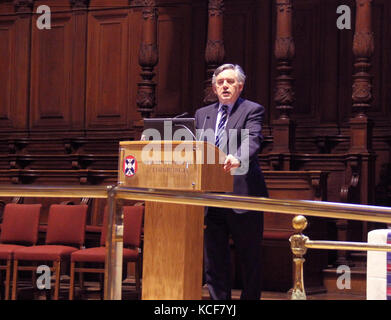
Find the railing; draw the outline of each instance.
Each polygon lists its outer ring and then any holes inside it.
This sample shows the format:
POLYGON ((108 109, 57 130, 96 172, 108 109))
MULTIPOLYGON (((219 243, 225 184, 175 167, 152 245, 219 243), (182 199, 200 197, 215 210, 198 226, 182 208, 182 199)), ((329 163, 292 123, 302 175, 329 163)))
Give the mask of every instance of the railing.
POLYGON ((306 299, 303 280, 303 271, 304 255, 307 249, 372 250, 391 251, 391 245, 371 245, 364 243, 328 241, 312 241, 302 234, 308 223, 303 215, 321 217, 387 223, 391 223, 391 208, 326 202, 297 200, 281 200, 264 198, 235 196, 223 194, 182 192, 120 187, 121 186, 93 187, 33 186, 4 185, 0 187, 0 196, 41 197, 75 197, 108 198, 109 217, 106 244, 107 251, 105 269, 105 287, 104 298, 110 300, 121 299, 122 275, 122 246, 123 242, 122 215, 117 204, 120 199, 133 200, 152 201, 164 203, 184 204, 202 206, 218 207, 271 212, 295 215, 293 226, 297 233, 290 238, 291 248, 294 255, 295 271, 294 284, 292 294, 292 299, 306 299))

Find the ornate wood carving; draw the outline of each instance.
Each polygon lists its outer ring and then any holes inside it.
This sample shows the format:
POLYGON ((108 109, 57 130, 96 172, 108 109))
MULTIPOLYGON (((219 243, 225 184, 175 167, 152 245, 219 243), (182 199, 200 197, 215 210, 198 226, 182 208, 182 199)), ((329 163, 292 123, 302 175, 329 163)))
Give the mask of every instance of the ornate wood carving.
POLYGON ((134 5, 143 5, 142 14, 142 38, 139 53, 139 63, 142 69, 141 73, 142 81, 138 85, 138 90, 136 102, 138 107, 138 110, 144 118, 150 117, 155 105, 155 88, 156 84, 152 80, 155 75, 154 68, 158 62, 157 37, 157 24, 158 12, 155 1, 151 0, 145 0, 143 1, 135 1, 134 5))
POLYGON ((353 51, 355 58, 354 66, 355 70, 353 77, 352 106, 353 115, 349 121, 350 127, 350 153, 369 154, 363 158, 362 171, 362 177, 363 181, 360 185, 360 197, 361 203, 367 203, 372 201, 373 186, 371 181, 373 172, 374 156, 371 145, 373 124, 367 115, 369 108, 370 110, 372 99, 372 77, 369 71, 371 67, 371 57, 374 51, 374 36, 371 28, 372 0, 356 0, 356 18, 355 33, 353 43, 353 51))
POLYGON ((91 2, 88 0, 70 0, 71 7, 74 9, 84 9, 88 7, 89 6, 89 2, 91 2))
POLYGON ((205 83, 204 96, 204 104, 209 104, 218 100, 212 89, 211 81, 213 73, 216 68, 223 63, 224 58, 225 54, 224 48, 223 33, 223 24, 224 0, 209 0, 208 11, 208 36, 205 53, 205 59, 207 67, 207 79, 205 83))
POLYGON ((353 44, 353 52, 355 57, 355 61, 354 65, 356 72, 353 77, 353 91, 352 95, 353 103, 353 110, 356 114, 357 117, 366 117, 367 110, 370 108, 370 104, 372 100, 372 87, 371 82, 372 76, 368 73, 371 67, 371 63, 370 59, 374 51, 374 37, 371 28, 371 8, 372 0, 356 0, 356 26, 353 44))
POLYGON ((34 4, 34 0, 14 0, 13 3, 15 7, 15 11, 18 12, 31 12, 34 4))
POLYGON ((292 60, 295 54, 295 48, 292 36, 292 5, 291 0, 276 0, 277 14, 277 31, 275 43, 275 54, 277 61, 277 71, 278 75, 276 79, 276 90, 274 99, 276 103, 276 107, 280 114, 280 119, 289 119, 289 115, 293 108, 292 105, 294 101, 293 79, 291 75, 292 69, 292 60))
MULTIPOLYGON (((277 28, 275 44, 275 56, 277 60, 277 73, 275 94, 274 99, 276 104, 276 108, 279 112, 279 118, 273 122, 274 130, 273 152, 286 153, 291 153, 294 149, 294 138, 295 134, 294 123, 290 118, 290 114, 293 109, 293 105, 295 93, 294 94, 293 83, 294 79, 291 75, 292 71, 292 60, 295 54, 295 47, 292 35, 292 5, 291 0, 276 0, 276 8, 277 16, 276 18, 277 28)), ((286 171, 290 169, 289 160, 283 160, 283 167, 286 171)))

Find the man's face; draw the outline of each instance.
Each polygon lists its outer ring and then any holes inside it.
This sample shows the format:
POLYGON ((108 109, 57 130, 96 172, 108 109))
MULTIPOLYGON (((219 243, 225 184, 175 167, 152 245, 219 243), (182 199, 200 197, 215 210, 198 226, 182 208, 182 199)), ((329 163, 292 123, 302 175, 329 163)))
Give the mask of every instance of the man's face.
POLYGON ((242 91, 243 87, 243 83, 239 83, 236 75, 235 71, 231 69, 228 69, 221 72, 216 78, 216 82, 213 86, 213 91, 218 97, 220 103, 225 104, 234 104, 240 95, 242 91))

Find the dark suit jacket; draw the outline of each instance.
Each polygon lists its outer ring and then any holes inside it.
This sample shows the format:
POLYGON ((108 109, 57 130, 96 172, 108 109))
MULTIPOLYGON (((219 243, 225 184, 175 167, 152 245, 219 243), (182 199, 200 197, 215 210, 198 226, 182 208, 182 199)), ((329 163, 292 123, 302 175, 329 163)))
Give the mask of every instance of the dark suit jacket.
MULTIPOLYGON (((246 174, 234 176, 234 183, 233 194, 239 195, 258 196, 267 197, 268 193, 261 169, 258 162, 258 156, 263 138, 261 131, 264 112, 264 107, 258 104, 245 99, 239 98, 233 107, 230 114, 225 128, 228 136, 228 145, 230 145, 229 140, 235 138, 237 139, 237 150, 228 150, 226 151, 240 159, 242 163, 248 159, 248 170, 246 174), (248 129, 249 134, 244 136, 241 132, 241 129, 248 129), (237 129, 234 133, 236 137, 230 136, 230 129, 237 129), (245 147, 248 143, 248 147, 240 148, 243 144, 245 147)), ((215 130, 217 116, 219 103, 215 103, 201 108, 197 110, 195 116, 196 124, 196 128, 205 130, 210 129, 215 130)))

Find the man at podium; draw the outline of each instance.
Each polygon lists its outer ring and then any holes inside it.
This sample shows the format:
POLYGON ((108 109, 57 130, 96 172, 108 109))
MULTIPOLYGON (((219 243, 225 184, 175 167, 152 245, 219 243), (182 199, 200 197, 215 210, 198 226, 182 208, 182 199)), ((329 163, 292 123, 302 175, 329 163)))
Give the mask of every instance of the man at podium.
MULTIPOLYGON (((204 107, 197 110, 195 116, 197 129, 201 132, 201 139, 205 140, 204 132, 213 132, 215 145, 221 149, 227 154, 224 164, 224 171, 234 175, 234 182, 233 191, 235 195, 268 197, 268 193, 261 169, 258 163, 258 156, 263 138, 261 131, 264 112, 264 107, 251 101, 240 98, 246 78, 242 69, 239 65, 225 64, 216 69, 212 78, 212 88, 218 98, 218 102, 204 107)), ((258 212, 209 207, 206 211, 205 220, 206 228, 204 234, 205 279, 212 299, 225 300, 231 299, 231 288, 229 235, 231 235, 241 262, 243 287, 241 299, 259 300, 261 295, 261 242, 263 231, 263 212, 258 212)))

